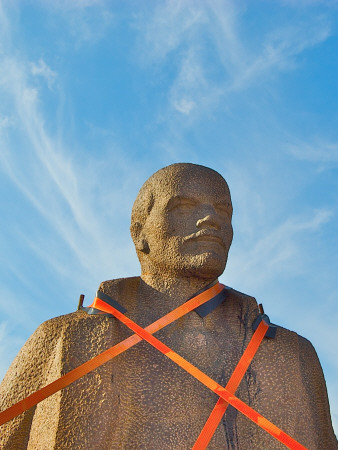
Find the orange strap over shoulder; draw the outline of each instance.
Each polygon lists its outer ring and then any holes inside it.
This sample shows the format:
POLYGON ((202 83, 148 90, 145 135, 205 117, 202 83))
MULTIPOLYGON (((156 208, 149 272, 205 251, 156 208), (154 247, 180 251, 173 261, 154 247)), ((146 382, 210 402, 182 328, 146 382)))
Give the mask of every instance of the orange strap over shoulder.
MULTIPOLYGON (((148 332, 116 309, 96 297, 95 301, 96 307, 102 311, 112 314, 138 335, 194 377, 228 403, 230 404, 247 417, 282 443, 292 450, 308 450, 303 446, 294 439, 253 409, 243 402, 228 390, 220 385, 179 355, 148 332)), ((234 380, 234 385, 237 383, 234 380)))
MULTIPOLYGON (((27 410, 36 405, 43 400, 62 389, 121 353, 143 340, 136 333, 118 344, 110 348, 88 361, 74 369, 58 379, 23 399, 0 413, 0 426, 27 410)), ((156 321, 145 328, 148 333, 154 333, 163 328, 194 309, 210 300, 225 289, 224 285, 217 283, 201 293, 197 295, 166 315, 156 321)))
MULTIPOLYGON (((262 320, 251 339, 247 347, 239 361, 227 384, 225 389, 234 394, 238 387, 253 358, 259 347, 269 327, 266 323, 262 320)), ((229 404, 224 399, 220 397, 203 428, 192 450, 202 450, 206 449, 229 404)))

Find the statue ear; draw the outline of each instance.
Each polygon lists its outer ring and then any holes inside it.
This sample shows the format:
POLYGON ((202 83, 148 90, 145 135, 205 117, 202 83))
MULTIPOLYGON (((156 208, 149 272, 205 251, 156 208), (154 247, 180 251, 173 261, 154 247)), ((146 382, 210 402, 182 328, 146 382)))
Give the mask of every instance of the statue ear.
POLYGON ((149 254, 150 250, 148 242, 143 236, 139 241, 138 244, 138 250, 146 254, 149 254))
POLYGON ((136 249, 137 250, 147 254, 151 251, 150 250, 147 239, 142 231, 143 227, 142 226, 139 222, 135 222, 131 225, 130 229, 132 237, 133 238, 136 249))

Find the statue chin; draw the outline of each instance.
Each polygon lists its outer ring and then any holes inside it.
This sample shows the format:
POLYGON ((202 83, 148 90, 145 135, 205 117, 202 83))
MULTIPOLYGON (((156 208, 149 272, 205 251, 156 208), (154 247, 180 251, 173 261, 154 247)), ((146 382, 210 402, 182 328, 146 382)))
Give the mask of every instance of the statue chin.
POLYGON ((226 261, 220 259, 215 257, 209 258, 211 257, 206 257, 208 258, 203 258, 203 260, 201 264, 197 267, 196 273, 199 277, 216 279, 218 277, 224 272, 226 264, 226 261))
POLYGON ((187 255, 180 259, 174 270, 175 276, 180 277, 184 276, 187 277, 195 277, 207 279, 215 279, 223 273, 225 269, 227 258, 224 257, 224 253, 222 256, 220 254, 212 252, 206 252, 198 255, 191 255, 190 257, 187 255))

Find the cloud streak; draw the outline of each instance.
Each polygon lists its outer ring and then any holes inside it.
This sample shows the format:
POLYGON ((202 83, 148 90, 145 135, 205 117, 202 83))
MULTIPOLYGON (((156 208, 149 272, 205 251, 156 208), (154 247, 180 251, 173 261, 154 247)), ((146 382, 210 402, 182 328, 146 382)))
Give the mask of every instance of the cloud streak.
POLYGON ((170 58, 176 61, 176 75, 173 79, 168 97, 172 108, 185 115, 192 114, 197 107, 202 115, 217 107, 220 101, 234 92, 242 91, 271 78, 281 72, 292 70, 299 64, 296 59, 298 55, 324 41, 330 36, 331 28, 329 19, 324 16, 304 20, 292 25, 275 24, 273 31, 267 32, 262 41, 248 44, 244 38, 240 7, 236 2, 226 1, 193 2, 180 0, 175 2, 167 1, 158 6, 145 27, 139 24, 143 64, 154 64, 165 67, 166 58, 170 58), (211 54, 215 56, 211 64, 220 66, 216 77, 209 71, 211 54))
POLYGON ((41 57, 37 63, 31 63, 31 71, 33 75, 34 75, 40 76, 47 80, 47 84, 49 89, 52 89, 53 86, 56 78, 57 77, 57 73, 50 68, 45 62, 41 57))
POLYGON ((320 139, 316 139, 312 142, 297 141, 294 143, 286 146, 287 151, 298 160, 307 161, 315 163, 334 164, 335 166, 338 162, 338 144, 333 142, 328 142, 320 139))
MULTIPOLYGON (((113 211, 101 210, 102 205, 94 199, 107 197, 106 190, 110 188, 109 183, 101 180, 99 173, 92 172, 88 173, 88 168, 78 163, 63 144, 46 130, 45 120, 39 108, 41 102, 39 88, 30 84, 30 74, 40 75, 46 78, 48 83, 52 83, 56 76, 55 72, 41 59, 37 65, 15 59, 8 55, 1 55, 0 87, 10 106, 13 119, 10 134, 8 131, 10 120, 5 114, 6 108, 1 116, 1 150, 0 161, 2 170, 14 183, 58 237, 62 240, 78 263, 88 275, 90 280, 97 280, 101 274, 118 268, 117 263, 112 256, 117 248, 126 244, 123 240, 119 241, 110 228, 116 222, 116 218, 109 226, 109 222, 114 216, 113 211), (14 136, 21 141, 21 145, 14 141, 14 136), (94 263, 93 254, 99 263, 94 263), (84 176, 86 180, 85 186, 83 182, 84 176)), ((59 267, 61 277, 65 274, 64 264, 56 264, 57 254, 50 255, 31 241, 30 245, 37 255, 48 261, 50 266, 59 267)), ((126 190, 134 175, 130 164, 125 163, 128 173, 119 173, 126 182, 126 190)), ((115 207, 126 214, 126 207, 122 198, 116 199, 115 207)), ((110 158, 119 159, 121 168, 126 157, 117 153, 110 158)), ((126 256, 132 252, 132 246, 129 242, 126 256)), ((41 244, 41 238, 36 235, 36 242, 41 244)), ((91 169, 96 165, 93 159, 91 169)), ((59 129, 56 134, 62 134, 59 129)), ((70 269, 68 276, 72 276, 70 269)))
POLYGON ((328 222, 332 216, 332 212, 327 210, 314 211, 311 217, 291 217, 285 220, 285 222, 272 229, 266 234, 261 234, 257 228, 255 231, 255 242, 250 241, 250 249, 242 246, 239 253, 231 255, 231 268, 227 272, 227 276, 237 285, 243 285, 243 279, 246 286, 254 286, 258 289, 275 278, 276 273, 283 274, 289 273, 294 275, 303 273, 304 267, 301 261, 301 251, 298 244, 300 235, 317 231, 320 227, 328 222))

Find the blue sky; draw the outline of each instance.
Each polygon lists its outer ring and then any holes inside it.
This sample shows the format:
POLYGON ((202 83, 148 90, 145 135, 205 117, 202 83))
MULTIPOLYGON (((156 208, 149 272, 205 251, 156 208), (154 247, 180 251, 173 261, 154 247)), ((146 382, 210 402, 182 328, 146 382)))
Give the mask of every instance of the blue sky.
POLYGON ((129 232, 129 221, 132 204, 141 185, 156 170, 174 162, 193 162, 215 168, 227 179, 232 193, 234 209, 234 239, 227 268, 220 281, 234 288, 254 296, 263 304, 272 321, 306 336, 315 346, 325 373, 336 434, 338 430, 338 316, 337 312, 338 224, 338 90, 338 1, 219 1, 99 1, 79 0, 29 1, 0 2, 0 183, 1 191, 0 276, 1 338, 0 373, 2 377, 18 350, 40 323, 52 317, 74 311, 81 293, 86 294, 86 305, 91 301, 101 280, 140 274, 140 270, 129 232))

